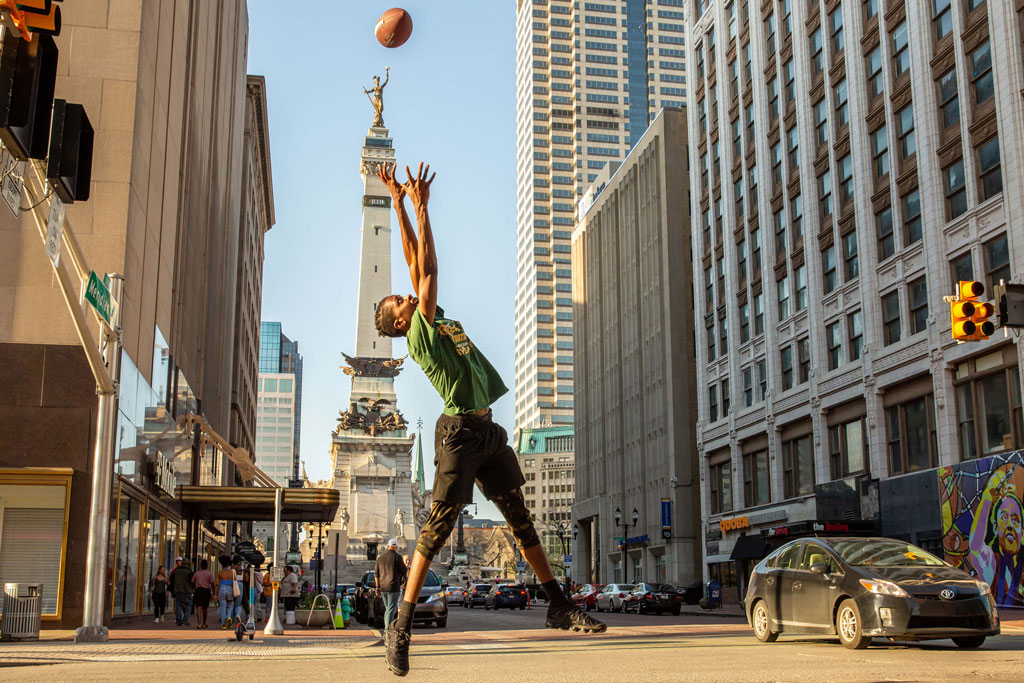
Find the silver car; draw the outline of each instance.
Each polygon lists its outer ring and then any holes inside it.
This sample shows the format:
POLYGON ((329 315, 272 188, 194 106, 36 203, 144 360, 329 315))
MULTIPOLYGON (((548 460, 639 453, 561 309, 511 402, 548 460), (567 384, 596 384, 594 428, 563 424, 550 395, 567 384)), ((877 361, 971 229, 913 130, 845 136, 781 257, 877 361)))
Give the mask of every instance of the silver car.
POLYGON ((636 584, 619 584, 613 583, 606 586, 596 597, 596 605, 597 611, 622 611, 623 605, 626 597, 636 588, 636 584))

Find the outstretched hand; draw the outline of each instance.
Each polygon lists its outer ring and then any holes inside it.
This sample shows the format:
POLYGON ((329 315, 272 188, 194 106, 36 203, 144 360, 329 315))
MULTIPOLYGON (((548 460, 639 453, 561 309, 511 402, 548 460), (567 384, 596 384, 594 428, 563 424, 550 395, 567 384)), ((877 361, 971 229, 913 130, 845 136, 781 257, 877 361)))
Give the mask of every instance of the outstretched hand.
POLYGON ((395 167, 393 164, 381 163, 378 167, 378 177, 389 191, 396 205, 400 204, 406 193, 405 185, 396 180, 395 173, 395 167))
POLYGON ((415 178, 411 173, 410 169, 406 165, 406 172, 409 180, 403 185, 406 192, 414 204, 417 208, 426 206, 429 199, 430 186, 433 181, 436 174, 430 175, 428 180, 429 168, 429 164, 425 166, 421 161, 415 178))

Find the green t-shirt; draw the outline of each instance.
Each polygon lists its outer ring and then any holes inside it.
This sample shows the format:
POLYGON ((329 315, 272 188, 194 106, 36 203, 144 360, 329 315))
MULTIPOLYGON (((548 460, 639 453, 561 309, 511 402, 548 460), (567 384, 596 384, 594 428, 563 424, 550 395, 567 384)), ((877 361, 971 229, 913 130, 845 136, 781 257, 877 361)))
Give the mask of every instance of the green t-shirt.
POLYGON ((489 406, 508 391, 497 372, 484 356, 471 342, 459 322, 436 316, 432 327, 418 307, 413 316, 407 338, 408 349, 411 357, 423 370, 445 403, 444 413, 450 415, 472 412, 489 406))

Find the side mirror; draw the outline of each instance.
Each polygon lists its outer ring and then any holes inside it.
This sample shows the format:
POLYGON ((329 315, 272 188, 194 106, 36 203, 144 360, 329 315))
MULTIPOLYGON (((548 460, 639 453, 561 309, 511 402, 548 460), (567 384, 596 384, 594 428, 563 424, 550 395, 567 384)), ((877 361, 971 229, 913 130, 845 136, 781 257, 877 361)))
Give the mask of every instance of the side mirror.
POLYGON ((814 563, 809 567, 809 571, 813 574, 820 575, 826 575, 828 572, 828 565, 825 563, 814 563))

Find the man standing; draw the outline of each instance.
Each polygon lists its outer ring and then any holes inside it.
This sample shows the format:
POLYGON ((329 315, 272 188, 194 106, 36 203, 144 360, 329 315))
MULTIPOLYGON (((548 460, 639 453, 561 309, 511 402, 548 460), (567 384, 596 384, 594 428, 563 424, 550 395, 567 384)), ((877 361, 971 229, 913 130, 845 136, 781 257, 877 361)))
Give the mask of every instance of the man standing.
POLYGON ((388 541, 386 551, 377 557, 374 576, 377 592, 382 595, 385 609, 384 618, 385 631, 397 615, 402 586, 407 576, 407 567, 401 555, 397 552, 398 542, 394 537, 388 541))
POLYGON ((182 559, 180 564, 173 570, 169 578, 171 589, 175 602, 175 623, 179 626, 188 624, 192 608, 192 586, 191 582, 193 574, 190 569, 190 565, 188 559, 182 559))

